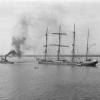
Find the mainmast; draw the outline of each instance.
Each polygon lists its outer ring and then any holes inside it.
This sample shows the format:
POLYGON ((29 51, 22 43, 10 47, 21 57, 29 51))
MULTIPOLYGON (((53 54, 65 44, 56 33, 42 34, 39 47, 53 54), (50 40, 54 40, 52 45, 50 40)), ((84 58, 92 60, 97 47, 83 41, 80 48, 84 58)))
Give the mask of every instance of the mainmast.
POLYGON ((89 39, 89 30, 88 28, 88 32, 87 41, 87 45, 86 56, 86 60, 88 60, 88 56, 89 46, 88 47, 89 43, 88 45, 89 39))
POLYGON ((48 41, 48 28, 47 28, 45 36, 46 36, 46 40, 45 49, 45 62, 47 59, 47 53, 48 41))
POLYGON ((72 62, 74 62, 75 58, 74 60, 75 56, 75 25, 74 23, 74 27, 73 36, 73 42, 72 47, 73 45, 72 54, 72 62))
POLYGON ((61 35, 67 35, 65 33, 61 33, 61 24, 59 27, 59 32, 57 33, 51 33, 59 36, 58 43, 59 44, 51 44, 51 46, 58 46, 57 59, 59 62, 60 58, 60 50, 61 52, 60 48, 63 47, 68 47, 70 46, 61 45, 61 35))
POLYGON ((59 31, 58 36, 59 34, 59 39, 58 50, 57 59, 59 62, 60 58, 59 60, 60 55, 60 51, 61 39, 61 24, 59 27, 59 31))

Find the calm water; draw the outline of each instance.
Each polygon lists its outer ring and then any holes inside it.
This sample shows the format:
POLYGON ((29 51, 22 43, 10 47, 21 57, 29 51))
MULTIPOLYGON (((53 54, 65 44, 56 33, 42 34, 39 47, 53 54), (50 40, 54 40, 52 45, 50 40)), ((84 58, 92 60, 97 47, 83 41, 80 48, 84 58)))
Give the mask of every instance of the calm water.
POLYGON ((27 61, 27 59, 22 59, 18 60, 17 58, 17 62, 14 64, 0 64, 0 100, 100 100, 100 68, 99 63, 97 67, 98 68, 80 67, 65 66, 49 65, 40 65, 33 61, 35 60, 32 59, 27 61))

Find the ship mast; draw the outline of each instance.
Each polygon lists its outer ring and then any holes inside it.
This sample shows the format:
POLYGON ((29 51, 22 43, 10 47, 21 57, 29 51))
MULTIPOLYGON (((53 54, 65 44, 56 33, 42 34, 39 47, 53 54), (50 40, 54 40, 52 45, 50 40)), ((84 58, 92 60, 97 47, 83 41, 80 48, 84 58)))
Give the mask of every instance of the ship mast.
POLYGON ((58 50, 57 59, 59 62, 60 58, 60 51, 61 39, 61 33, 60 35, 61 31, 61 24, 59 27, 59 31, 58 36, 59 34, 59 39, 58 50))
POLYGON ((45 36, 46 36, 46 40, 45 49, 45 55, 44 56, 46 62, 47 59, 47 53, 48 41, 48 28, 47 28, 45 36))
POLYGON ((75 62, 75 58, 74 60, 75 56, 75 25, 74 23, 74 27, 73 36, 73 42, 72 47, 73 45, 72 54, 72 62, 75 62))
POLYGON ((89 40, 89 30, 88 28, 88 32, 87 41, 87 46, 86 57, 86 62, 88 59, 88 54, 89 48, 88 44, 89 40))
POLYGON ((60 53, 61 49, 60 51, 61 47, 68 47, 70 46, 61 45, 61 35, 66 35, 66 33, 61 33, 61 24, 59 27, 59 32, 57 33, 51 33, 57 35, 58 35, 59 38, 58 43, 59 44, 51 44, 51 46, 58 46, 57 59, 59 62, 60 60, 60 53))

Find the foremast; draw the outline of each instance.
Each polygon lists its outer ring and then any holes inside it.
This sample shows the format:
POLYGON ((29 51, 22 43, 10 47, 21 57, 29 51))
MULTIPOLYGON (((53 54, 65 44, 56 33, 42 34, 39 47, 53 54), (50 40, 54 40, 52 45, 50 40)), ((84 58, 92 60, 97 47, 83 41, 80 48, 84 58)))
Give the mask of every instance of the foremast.
POLYGON ((73 36, 73 42, 72 47, 73 45, 72 54, 72 62, 75 62, 75 25, 74 23, 74 27, 73 36))
POLYGON ((46 44, 44 45, 45 49, 44 59, 46 62, 47 58, 47 54, 48 44, 48 27, 46 30, 45 38, 46 44))

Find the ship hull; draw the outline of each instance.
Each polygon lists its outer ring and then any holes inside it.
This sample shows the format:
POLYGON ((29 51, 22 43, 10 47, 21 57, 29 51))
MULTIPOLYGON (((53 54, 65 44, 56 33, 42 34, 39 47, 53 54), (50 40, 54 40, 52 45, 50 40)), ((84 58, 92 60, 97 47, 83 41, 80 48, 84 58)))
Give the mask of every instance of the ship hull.
POLYGON ((1 59, 0 63, 3 64, 13 64, 15 63, 7 60, 8 61, 2 61, 1 59))
POLYGON ((96 64, 99 62, 95 61, 92 61, 88 62, 90 61, 84 62, 72 62, 58 61, 49 61, 41 60, 37 62, 40 64, 44 64, 57 65, 68 65, 79 66, 83 66, 96 67, 96 64))
POLYGON ((89 61, 81 63, 81 66, 94 66, 95 67, 98 62, 99 61, 92 61, 88 62, 89 61))
POLYGON ((40 64, 44 64, 57 65, 82 65, 76 62, 72 63, 74 62, 69 62, 57 61, 44 61, 42 60, 37 62, 40 64))

